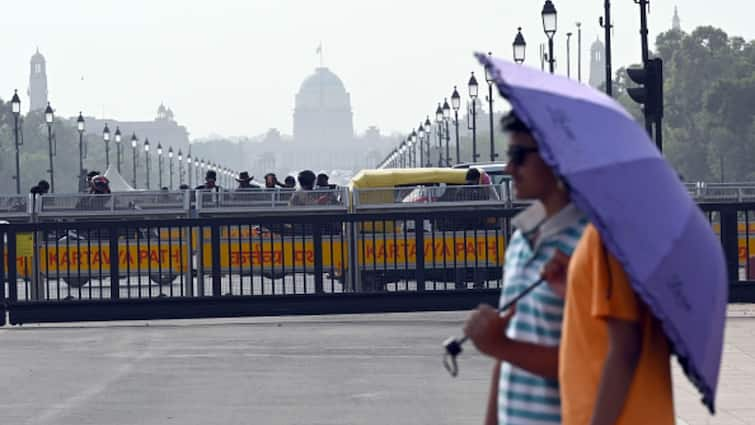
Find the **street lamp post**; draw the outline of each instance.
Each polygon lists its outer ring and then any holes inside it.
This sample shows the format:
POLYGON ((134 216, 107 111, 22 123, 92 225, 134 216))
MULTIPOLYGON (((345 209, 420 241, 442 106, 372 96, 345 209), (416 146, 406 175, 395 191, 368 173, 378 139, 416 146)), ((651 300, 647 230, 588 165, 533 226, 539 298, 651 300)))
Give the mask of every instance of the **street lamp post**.
POLYGON ((582 81, 581 70, 582 58, 581 60, 582 48, 582 41, 581 22, 576 22, 577 32, 577 67, 578 81, 580 82, 582 81))
POLYGON ((135 190, 137 187, 137 160, 138 156, 137 149, 137 138, 135 134, 136 133, 132 133, 131 141, 132 151, 132 161, 133 167, 132 184, 135 190))
POLYGON ((430 147, 431 141, 431 130, 432 126, 428 116, 427 115, 424 125, 425 140, 426 150, 426 167, 432 167, 431 161, 431 157, 430 153, 431 151, 430 147))
POLYGON ((158 161, 158 189, 161 190, 163 186, 163 158, 162 153, 163 155, 163 150, 161 145, 159 142, 157 147, 158 161))
POLYGON ((149 154, 150 146, 148 138, 145 138, 144 146, 145 156, 145 170, 146 174, 145 183, 145 188, 150 191, 150 158, 149 154))
POLYGON ((417 153, 417 134, 415 130, 412 130, 412 132, 410 136, 411 150, 412 154, 412 167, 417 167, 417 157, 416 159, 417 153))
POLYGON ((103 130, 103 141, 105 145, 106 167, 106 171, 109 167, 109 152, 110 132, 106 122, 104 129, 103 130))
MULTIPOLYGON (((491 73, 490 67, 485 67, 485 78, 488 85, 489 90, 487 98, 489 105, 489 116, 490 138, 490 161, 493 162, 497 156, 495 153, 494 136, 494 123, 493 100, 493 77, 491 73)), ((492 53, 488 51, 488 56, 492 59, 492 53)))
POLYGON ((169 189, 173 191, 173 174, 174 170, 173 165, 173 151, 172 147, 169 147, 168 153, 169 163, 169 189))
POLYGON ((443 120, 445 124, 446 147, 445 154, 446 164, 448 167, 452 166, 452 163, 450 155, 450 135, 449 124, 451 107, 448 103, 447 99, 444 99, 443 110, 443 120))
POLYGON ((424 127, 421 121, 417 131, 417 137, 420 157, 419 160, 419 167, 425 167, 424 154, 424 138, 425 134, 424 127))
POLYGON ((48 141, 49 163, 50 185, 50 189, 51 193, 54 193, 54 163, 53 158, 55 154, 53 147, 52 131, 52 127, 54 120, 54 112, 49 102, 45 110, 45 121, 47 125, 48 133, 48 141))
POLYGON ((79 190, 81 191, 85 190, 86 186, 84 172, 83 160, 84 158, 84 148, 83 135, 85 128, 85 121, 81 112, 80 113, 77 119, 77 129, 79 133, 79 190))
POLYGON ((194 185, 198 186, 199 184, 200 178, 200 164, 199 160, 196 156, 194 159, 194 185))
POLYGON ((604 29, 605 45, 605 56, 604 60, 605 64, 605 91, 608 96, 612 96, 612 77, 613 79, 612 70, 612 62, 611 41, 612 23, 610 9, 610 0, 604 0, 604 17, 600 17, 599 22, 604 29))
POLYGON ((567 39, 566 47, 567 55, 567 77, 570 78, 570 39, 572 35, 571 31, 566 33, 567 39))
POLYGON ((553 54, 554 49, 553 38, 557 29, 557 12, 551 0, 546 0, 543 7, 542 12, 543 29, 548 39, 548 58, 550 73, 554 73, 555 69, 555 60, 553 54))
POLYGON ((121 138, 121 133, 118 125, 115 132, 114 137, 114 138, 116 146, 116 167, 119 174, 121 173, 121 157, 122 153, 121 138))
POLYGON ((461 162, 460 155, 459 132, 458 110, 460 109, 460 102, 461 104, 460 96, 457 90, 456 86, 454 86, 454 90, 451 96, 451 105, 454 111, 455 138, 456 163, 458 164, 461 162))
POLYGON ((471 105, 472 124, 471 128, 467 128, 472 130, 472 162, 477 162, 479 155, 477 154, 476 137, 476 102, 478 95, 478 84, 473 72, 472 71, 470 79, 468 83, 469 94, 471 101, 472 107, 471 105))
POLYGON ((193 173, 192 167, 193 161, 190 153, 188 153, 187 156, 187 163, 186 167, 187 171, 187 185, 192 188, 192 183, 191 185, 192 179, 192 171, 193 173))
POLYGON ((16 176, 15 174, 16 184, 16 188, 17 194, 21 194, 20 187, 20 148, 21 144, 19 140, 19 128, 18 124, 20 113, 20 99, 17 94, 17 90, 14 90, 14 94, 11 101, 12 108, 12 112, 14 117, 14 130, 15 152, 16 176))
POLYGON ((183 157, 181 149, 179 149, 178 152, 178 178, 179 186, 183 185, 183 157))
POLYGON ((521 65, 525 61, 526 47, 526 42, 523 36, 521 31, 521 27, 519 27, 517 33, 514 40, 512 44, 513 50, 513 58, 515 62, 521 65))
POLYGON ((442 107, 439 102, 436 109, 435 118, 437 126, 438 146, 438 167, 443 167, 443 112, 442 107))

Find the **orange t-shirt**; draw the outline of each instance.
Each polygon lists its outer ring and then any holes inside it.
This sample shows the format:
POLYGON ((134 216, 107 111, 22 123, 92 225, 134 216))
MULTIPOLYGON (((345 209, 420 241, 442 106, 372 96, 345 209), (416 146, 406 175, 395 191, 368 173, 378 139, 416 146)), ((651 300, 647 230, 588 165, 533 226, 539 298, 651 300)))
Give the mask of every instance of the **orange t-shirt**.
POLYGON ((621 265, 604 249, 600 236, 594 226, 589 225, 585 230, 581 239, 574 252, 569 265, 567 293, 559 362, 559 375, 562 406, 562 420, 564 425, 588 425, 592 418, 603 368, 608 353, 609 341, 607 318, 639 323, 642 330, 642 344, 640 358, 622 411, 616 425, 662 424, 675 424, 670 371, 670 356, 668 343, 659 324, 642 301, 635 294, 621 265))

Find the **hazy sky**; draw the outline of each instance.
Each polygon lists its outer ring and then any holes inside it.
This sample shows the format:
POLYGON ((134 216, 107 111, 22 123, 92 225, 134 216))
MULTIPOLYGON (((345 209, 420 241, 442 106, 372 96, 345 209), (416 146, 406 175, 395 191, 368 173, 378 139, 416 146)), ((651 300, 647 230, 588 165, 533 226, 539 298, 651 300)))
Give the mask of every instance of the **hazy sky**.
MULTIPOLYGON (((37 46, 46 57, 50 100, 60 116, 71 116, 82 110, 87 114, 129 120, 152 120, 161 101, 174 110, 177 120, 188 127, 192 138, 210 135, 255 135, 274 127, 291 134, 295 94, 301 82, 320 64, 315 50, 322 41, 325 65, 341 77, 351 95, 356 132, 376 124, 384 133, 412 128, 458 85, 463 96, 470 71, 480 71, 471 52, 492 50, 495 55, 510 58, 516 27, 521 26, 527 42, 528 63, 539 68, 538 44, 545 40, 539 15, 544 1, 465 0, 379 0, 213 0, 127 0, 0 1, 4 16, 0 36, 0 97, 7 101, 16 87, 23 93, 24 109, 28 108, 29 60, 37 46)), ((555 44, 558 72, 566 73, 566 31, 572 31, 572 75, 576 75, 576 20, 583 23, 583 80, 589 77, 589 46, 599 33, 598 18, 602 13, 603 0, 554 0, 560 22, 555 44)), ((684 30, 708 23, 751 40, 755 36, 751 21, 755 6, 743 0, 677 0, 684 30)), ((615 67, 640 60, 639 7, 631 0, 613 0, 615 67)), ((671 27, 674 2, 651 1, 649 24, 652 36, 671 27)))

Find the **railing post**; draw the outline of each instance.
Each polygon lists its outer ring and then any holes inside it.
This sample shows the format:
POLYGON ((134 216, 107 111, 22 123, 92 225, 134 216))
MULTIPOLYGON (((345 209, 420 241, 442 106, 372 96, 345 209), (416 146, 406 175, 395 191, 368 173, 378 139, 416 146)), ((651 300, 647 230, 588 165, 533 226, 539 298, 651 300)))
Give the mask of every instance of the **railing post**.
POLYGON ((110 276, 110 299, 118 299, 120 295, 120 286, 119 257, 118 226, 111 224, 109 234, 110 276))
MULTIPOLYGON (((7 276, 5 268, 6 243, 5 245, 6 234, 4 228, 4 226, 0 226, 0 304, 5 304, 5 283, 7 276)), ((4 313, 2 317, 4 321, 4 313)))
POLYGON ((359 228, 360 224, 355 221, 350 221, 349 226, 350 230, 348 240, 348 249, 347 253, 349 266, 349 273, 351 277, 350 291, 355 292, 361 292, 363 288, 361 279, 362 277, 359 258, 359 241, 362 236, 359 228))
POLYGON ((737 214, 736 206, 725 207, 720 210, 720 217, 721 239, 726 259, 726 266, 730 283, 735 283, 739 281, 739 268, 737 214))
POLYGON ((205 287, 204 283, 205 279, 204 258, 204 243, 205 239, 204 234, 204 226, 200 225, 196 226, 197 232, 197 240, 196 244, 197 246, 196 250, 197 278, 196 277, 197 285, 197 296, 201 297, 205 295, 205 287))
MULTIPOLYGON (((312 228, 313 232, 314 269, 315 287, 315 293, 323 293, 323 265, 322 242, 322 225, 319 223, 314 223, 312 228)), ((306 261, 306 252, 305 254, 305 263, 306 261)))
POLYGON ((425 278, 424 274, 425 270, 424 239, 424 220, 420 218, 416 218, 414 223, 415 241, 416 248, 415 250, 416 254, 415 265, 415 276, 417 288, 418 291, 425 291, 425 278))
POLYGON ((7 255, 8 259, 7 261, 8 269, 7 273, 8 289, 8 301, 13 302, 18 302, 17 289, 17 246, 16 231, 11 228, 10 227, 6 233, 7 237, 7 255))
POLYGON ((210 228, 211 230, 211 244, 212 266, 212 296, 221 296, 221 281, 220 258, 220 231, 219 227, 216 223, 212 223, 210 228))

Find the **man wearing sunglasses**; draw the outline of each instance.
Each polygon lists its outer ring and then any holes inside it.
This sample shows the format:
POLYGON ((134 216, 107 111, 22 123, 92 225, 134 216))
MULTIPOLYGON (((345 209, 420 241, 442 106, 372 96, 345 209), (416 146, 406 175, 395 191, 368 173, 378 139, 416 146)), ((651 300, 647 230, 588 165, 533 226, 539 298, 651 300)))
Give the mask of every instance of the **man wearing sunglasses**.
MULTIPOLYGON (((516 307, 501 316, 494 307, 482 305, 470 314, 464 330, 479 351, 495 359, 485 424, 561 424, 558 378, 558 359, 564 303, 563 297, 547 285, 540 285, 517 303, 516 307)), ((503 285, 499 305, 504 305, 527 287, 540 279, 544 265, 559 250, 570 254, 579 240, 588 220, 571 204, 568 190, 539 155, 537 144, 526 124, 512 114, 502 119, 503 129, 509 136, 508 161, 505 171, 512 176, 514 188, 518 198, 535 200, 532 205, 512 219, 512 224, 516 229, 506 248, 503 285)))

